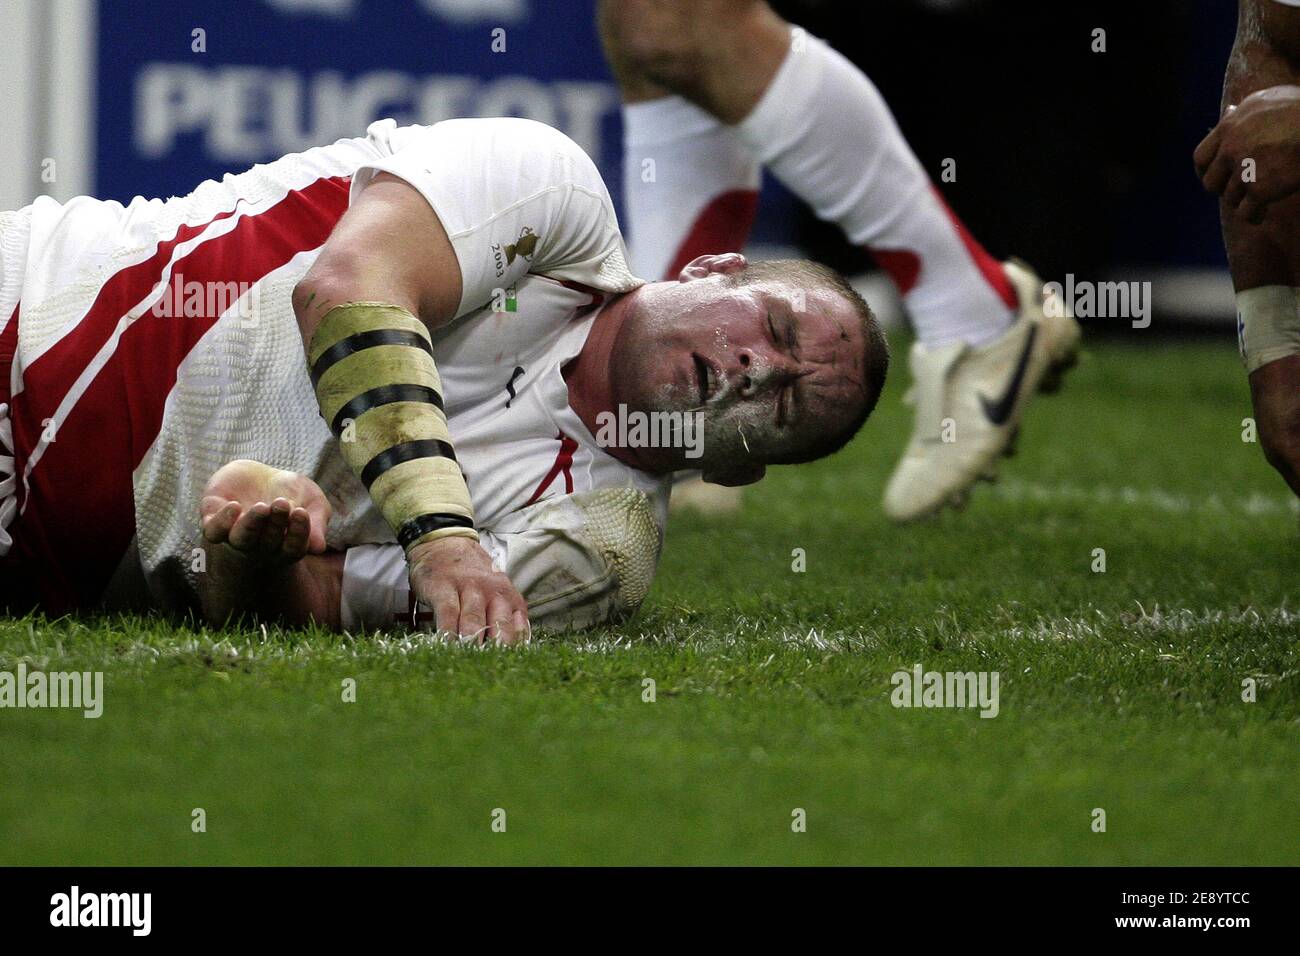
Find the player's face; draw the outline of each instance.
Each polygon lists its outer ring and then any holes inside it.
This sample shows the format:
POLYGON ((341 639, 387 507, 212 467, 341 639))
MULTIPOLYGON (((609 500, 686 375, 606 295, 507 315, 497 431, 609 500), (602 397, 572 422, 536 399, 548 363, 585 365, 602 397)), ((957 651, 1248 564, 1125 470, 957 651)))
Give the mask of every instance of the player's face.
POLYGON ((634 321, 626 324, 622 365, 630 404, 650 411, 703 412, 705 464, 730 462, 773 463, 796 457, 822 431, 849 423, 864 397, 864 333, 860 318, 848 302, 833 291, 774 281, 752 286, 731 284, 720 275, 694 281, 657 285, 634 321))

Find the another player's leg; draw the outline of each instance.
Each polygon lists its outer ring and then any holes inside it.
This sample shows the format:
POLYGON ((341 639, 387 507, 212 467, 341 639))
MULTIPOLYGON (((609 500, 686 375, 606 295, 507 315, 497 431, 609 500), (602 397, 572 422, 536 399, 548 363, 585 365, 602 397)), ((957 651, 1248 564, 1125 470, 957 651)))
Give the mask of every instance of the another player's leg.
MULTIPOLYGON (((1224 239, 1237 296, 1240 336, 1261 443, 1268 459, 1296 493, 1300 495, 1300 238, 1294 226, 1300 217, 1300 198, 1294 197, 1271 206, 1263 224, 1251 224, 1243 211, 1222 206, 1224 239)), ((1243 0, 1240 6, 1238 33, 1225 78, 1223 107, 1236 104, 1252 92, 1277 85, 1300 83, 1300 10, 1269 0, 1243 0)))
POLYGON ((621 2, 601 5, 602 38, 626 90, 640 82, 687 98, 733 129, 754 155, 822 217, 839 225, 851 241, 866 247, 899 284, 919 338, 911 363, 916 383, 917 429, 886 494, 886 512, 900 520, 918 517, 961 498, 979 477, 989 474, 1010 443, 1027 399, 1056 366, 1067 364, 1075 350, 1079 331, 1071 318, 1044 318, 1039 281, 1026 268, 998 264, 969 234, 944 203, 906 143, 878 91, 860 71, 822 41, 792 29, 760 0, 714 0, 705 3, 621 2))

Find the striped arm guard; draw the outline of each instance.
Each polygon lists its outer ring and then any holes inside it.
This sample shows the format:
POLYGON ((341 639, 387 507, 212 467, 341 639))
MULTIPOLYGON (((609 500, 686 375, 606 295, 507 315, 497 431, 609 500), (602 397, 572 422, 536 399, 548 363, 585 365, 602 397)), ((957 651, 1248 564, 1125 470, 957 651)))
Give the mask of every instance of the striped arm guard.
POLYGON ((360 302, 336 306, 324 316, 307 350, 310 374, 322 416, 340 442, 341 453, 362 482, 404 549, 445 536, 477 537, 468 489, 456 460, 443 407, 441 384, 433 358, 431 339, 423 323, 405 309, 384 303, 360 302))

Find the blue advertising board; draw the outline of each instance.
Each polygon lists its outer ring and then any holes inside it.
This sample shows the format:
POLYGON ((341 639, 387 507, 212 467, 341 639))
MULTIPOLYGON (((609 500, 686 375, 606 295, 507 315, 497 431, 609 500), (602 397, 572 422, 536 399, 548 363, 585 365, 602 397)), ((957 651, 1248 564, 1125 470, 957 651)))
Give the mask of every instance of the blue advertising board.
POLYGON ((184 194, 206 179, 343 137, 361 135, 372 120, 391 116, 401 123, 430 123, 455 116, 508 115, 531 117, 563 129, 595 158, 612 189, 617 187, 620 128, 617 89, 610 78, 596 36, 593 0, 190 0, 166 3, 101 0, 98 9, 95 195, 108 199, 184 194))

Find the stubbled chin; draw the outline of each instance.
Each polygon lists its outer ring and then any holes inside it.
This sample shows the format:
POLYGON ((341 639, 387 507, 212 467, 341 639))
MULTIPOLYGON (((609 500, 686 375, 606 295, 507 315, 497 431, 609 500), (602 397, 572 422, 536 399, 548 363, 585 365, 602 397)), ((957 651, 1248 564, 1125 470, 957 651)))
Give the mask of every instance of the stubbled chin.
POLYGON ((693 403, 686 401, 681 386, 670 383, 666 383, 659 386, 652 394, 653 407, 647 411, 684 411, 692 407, 693 403))

